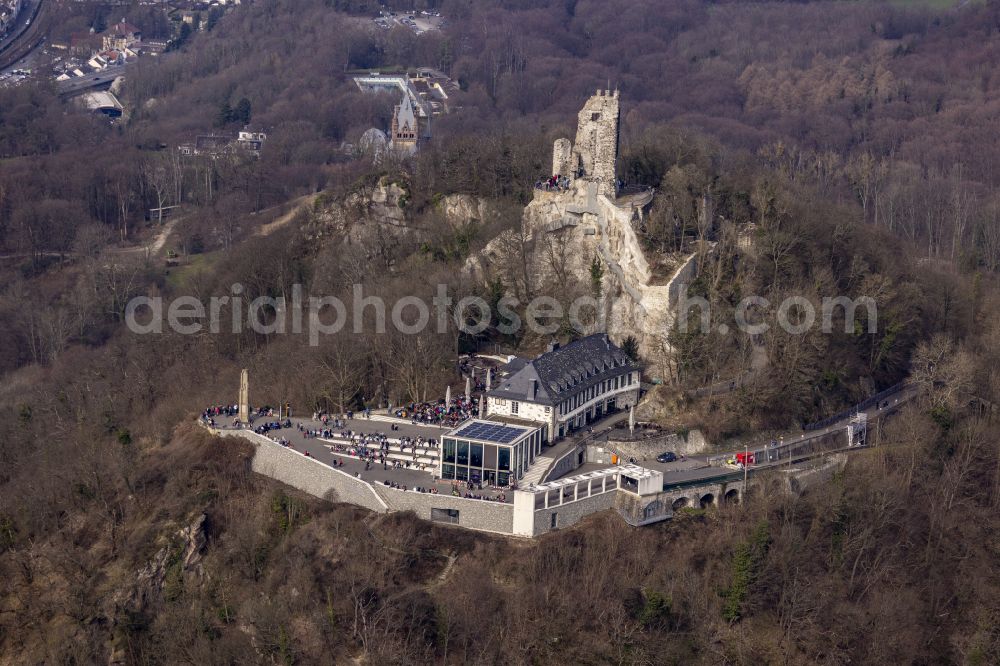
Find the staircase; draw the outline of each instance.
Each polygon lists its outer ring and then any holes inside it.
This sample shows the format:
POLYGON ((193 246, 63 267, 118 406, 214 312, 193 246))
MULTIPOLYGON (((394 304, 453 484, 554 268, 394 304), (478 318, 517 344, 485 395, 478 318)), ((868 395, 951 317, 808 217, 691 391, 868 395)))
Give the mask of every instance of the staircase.
MULTIPOLYGON (((400 440, 389 438, 388 443, 388 449, 385 453, 387 461, 395 461, 420 465, 430 469, 436 469, 438 465, 440 456, 440 449, 427 446, 407 444, 404 448, 400 440)), ((319 439, 325 443, 350 446, 351 441, 338 437, 332 437, 319 439)))
POLYGON ((518 484, 525 486, 540 483, 545 474, 554 461, 554 457, 544 456, 537 456, 534 461, 529 467, 524 476, 518 484))

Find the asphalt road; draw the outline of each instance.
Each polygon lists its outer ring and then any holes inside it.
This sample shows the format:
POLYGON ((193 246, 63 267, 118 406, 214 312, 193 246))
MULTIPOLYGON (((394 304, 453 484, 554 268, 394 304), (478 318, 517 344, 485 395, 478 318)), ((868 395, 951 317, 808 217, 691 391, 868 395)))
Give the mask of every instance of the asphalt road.
POLYGON ((36 51, 44 39, 46 26, 39 27, 41 12, 44 0, 25 0, 16 24, 12 30, 0 39, 0 70, 18 69, 24 67, 24 60, 32 53, 36 51), (30 16, 31 21, 30 25, 26 22, 30 16))
POLYGON ((125 66, 120 65, 116 66, 110 66, 100 72, 91 74, 87 74, 83 77, 75 77, 68 80, 57 82, 57 88, 60 94, 64 96, 70 96, 83 93, 91 89, 109 85, 118 77, 124 75, 125 71, 125 66))
POLYGON ((0 37, 0 54, 9 45, 16 41, 30 26, 26 24, 27 17, 34 17, 41 4, 41 0, 24 0, 21 11, 13 30, 12 30, 0 37))

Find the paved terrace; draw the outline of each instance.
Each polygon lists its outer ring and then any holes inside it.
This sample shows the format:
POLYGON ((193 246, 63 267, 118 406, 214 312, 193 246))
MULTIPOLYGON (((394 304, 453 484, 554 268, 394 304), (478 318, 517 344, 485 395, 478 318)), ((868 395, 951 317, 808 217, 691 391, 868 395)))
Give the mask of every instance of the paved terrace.
MULTIPOLYGON (((269 432, 269 436, 288 440, 292 448, 300 452, 307 452, 315 460, 332 466, 336 462, 337 468, 371 483, 391 482, 412 489, 417 487, 434 488, 442 495, 451 495, 453 486, 451 481, 435 481, 436 466, 430 466, 425 470, 414 468, 386 469, 380 464, 374 464, 366 471, 364 461, 352 455, 332 451, 329 443, 320 438, 306 437, 298 429, 299 423, 308 430, 323 430, 321 421, 305 418, 292 418, 292 427, 269 432)), ((712 465, 711 461, 734 456, 738 451, 726 454, 709 454, 686 457, 672 463, 659 463, 654 460, 635 461, 641 466, 663 472, 664 488, 700 481, 707 481, 735 473, 732 468, 712 465)), ((373 414, 370 419, 362 416, 344 421, 344 427, 333 431, 349 430, 361 434, 382 434, 393 440, 402 437, 433 439, 440 443, 441 436, 451 428, 413 424, 407 421, 373 414), (400 430, 389 430, 393 422, 400 430)), ((539 480, 522 479, 521 487, 539 483, 545 471, 560 456, 578 443, 586 443, 598 446, 606 443, 615 423, 627 417, 627 413, 617 413, 594 424, 591 431, 580 431, 550 447, 545 447, 529 474, 539 465, 544 472, 535 475, 539 480)), ((797 445, 842 430, 848 420, 844 419, 815 430, 785 436, 775 450, 775 460, 752 466, 751 470, 783 465, 796 456, 797 445)), ((914 397, 915 391, 909 386, 880 405, 864 410, 871 419, 897 409, 914 397)), ((577 476, 607 469, 612 465, 587 463, 565 476, 577 476)), ((474 493, 489 498, 498 497, 499 491, 485 488, 474 493)), ((218 416, 216 427, 222 430, 233 429, 226 424, 232 419, 218 416)), ((507 504, 513 502, 513 493, 509 490, 504 493, 507 504)), ((766 443, 759 442, 748 447, 752 452, 766 443)), ((271 419, 264 417, 257 419, 257 424, 271 419)), ((463 496, 467 488, 459 483, 463 496)), ((554 482, 557 478, 546 478, 545 482, 554 482)))
MULTIPOLYGON (((403 437, 433 439, 440 445, 440 438, 451 428, 435 426, 416 425, 404 420, 379 418, 373 413, 370 419, 360 416, 350 419, 342 419, 343 427, 338 429, 323 425, 321 421, 308 418, 291 418, 292 427, 273 430, 264 435, 273 439, 284 438, 294 450, 308 454, 317 461, 331 465, 337 462, 337 468, 371 483, 393 482, 410 490, 419 487, 427 489, 435 487, 440 494, 452 495, 452 481, 434 481, 435 468, 429 467, 424 471, 415 467, 394 469, 389 464, 385 470, 382 464, 374 463, 366 470, 366 463, 356 456, 332 451, 331 446, 334 440, 306 436, 296 427, 300 424, 307 430, 331 429, 335 435, 348 429, 357 434, 384 435, 393 440, 403 437), (399 429, 395 431, 390 430, 391 423, 397 425, 399 429)), ((223 430, 234 430, 230 425, 232 419, 222 416, 216 418, 216 428, 223 430)), ((484 487, 482 491, 476 490, 474 494, 495 498, 501 493, 484 487)), ((255 421, 255 425, 279 419, 259 416, 255 421)), ((506 503, 512 502, 512 490, 505 491, 506 503)), ((460 491, 464 495, 467 487, 460 483, 460 491)))

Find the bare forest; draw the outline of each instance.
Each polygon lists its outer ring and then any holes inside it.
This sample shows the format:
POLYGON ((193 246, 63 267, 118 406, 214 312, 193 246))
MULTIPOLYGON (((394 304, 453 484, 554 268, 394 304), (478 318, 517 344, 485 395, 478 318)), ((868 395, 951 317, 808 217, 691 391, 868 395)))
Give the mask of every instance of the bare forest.
MULTIPOLYGON (((1000 428, 991 413, 1000 396, 1000 109, 1000 1, 972 2, 953 8, 913 2, 708 2, 693 0, 415 0, 399 10, 441 12, 441 30, 377 29, 378 3, 365 0, 245 0, 159 55, 129 63, 119 96, 128 112, 114 122, 83 110, 42 77, 0 91, 0 663, 745 664, 1000 663, 1000 428), (194 424, 203 407, 234 400, 241 368, 250 368, 255 402, 335 412, 431 399, 458 385, 457 354, 491 348, 532 356, 546 341, 528 332, 505 333, 496 319, 482 332, 377 333, 369 322, 310 346, 301 335, 264 335, 245 325, 215 333, 134 336, 124 325, 127 303, 136 296, 196 296, 290 297, 295 287, 348 300, 355 284, 390 301, 413 294, 430 302, 438 285, 495 304, 506 291, 527 298, 598 293, 602 273, 560 274, 558 247, 549 248, 557 280, 539 284, 525 276, 521 212, 550 168, 552 141, 572 134, 583 100, 606 86, 621 91, 619 175, 622 185, 656 192, 640 233, 644 251, 667 270, 680 255, 713 245, 689 291, 713 304, 710 331, 671 331, 668 359, 646 359, 669 428, 698 428, 721 449, 736 438, 800 430, 903 380, 911 381, 920 395, 877 433, 878 446, 858 453, 832 481, 791 499, 763 480, 747 503, 636 529, 604 514, 534 541, 505 539, 319 501, 249 472, 250 446, 211 437, 194 424), (433 135, 413 157, 377 159, 363 148, 366 130, 390 128, 395 96, 361 92, 351 75, 434 68, 455 82, 447 113, 433 118, 433 135), (759 338, 717 332, 750 293, 768 298, 873 297, 878 319, 870 328, 864 309, 829 333, 787 334, 776 327, 759 338), (231 135, 245 127, 267 130, 260 153, 182 154, 199 135, 231 135), (468 259, 507 231, 503 277, 482 285, 462 271, 468 259), (697 388, 752 372, 740 390, 700 398, 697 388), (194 525, 204 537, 193 556, 186 548, 194 525), (754 366, 756 348, 766 349, 766 366, 754 366)), ((148 5, 54 2, 53 41, 125 15, 151 38, 171 39, 170 22, 148 5)))

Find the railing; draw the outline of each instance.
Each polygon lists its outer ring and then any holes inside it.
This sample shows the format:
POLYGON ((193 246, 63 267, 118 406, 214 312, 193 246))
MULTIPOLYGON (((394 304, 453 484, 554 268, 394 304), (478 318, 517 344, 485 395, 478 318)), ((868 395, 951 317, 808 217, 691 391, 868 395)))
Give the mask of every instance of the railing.
POLYGON ((904 380, 868 398, 852 407, 826 419, 804 426, 804 430, 809 431, 822 429, 852 416, 858 412, 863 411, 877 404, 882 400, 895 394, 907 387, 908 383, 904 380))
POLYGON ((744 477, 744 472, 740 471, 731 473, 693 479, 672 483, 665 483, 663 487, 664 491, 674 490, 694 487, 706 485, 711 485, 736 481, 742 481, 744 477))

